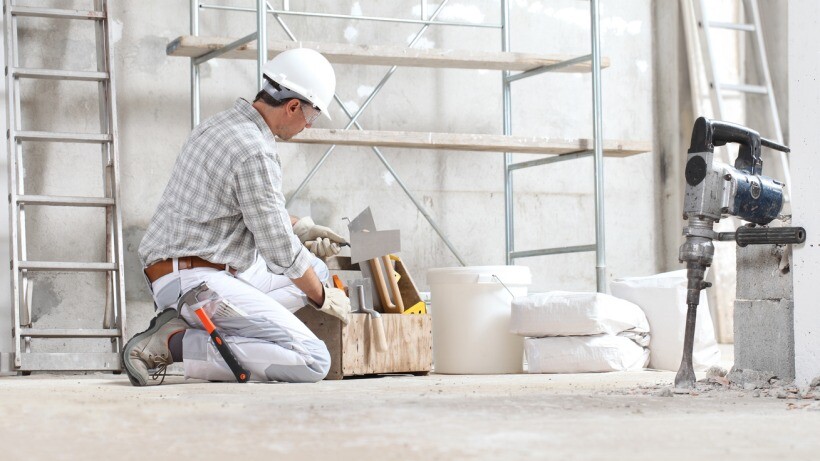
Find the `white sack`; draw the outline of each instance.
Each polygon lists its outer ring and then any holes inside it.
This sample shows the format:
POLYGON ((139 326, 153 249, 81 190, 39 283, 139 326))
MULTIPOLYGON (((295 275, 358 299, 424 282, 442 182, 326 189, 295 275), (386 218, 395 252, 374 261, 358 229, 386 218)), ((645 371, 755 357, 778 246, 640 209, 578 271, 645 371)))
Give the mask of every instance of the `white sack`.
MULTIPOLYGON (((686 270, 679 270, 650 276, 618 279, 610 283, 610 290, 613 295, 635 303, 642 308, 648 319, 652 333, 652 340, 650 346, 650 368, 677 371, 680 365, 682 354, 687 307, 686 300, 687 283, 686 270)), ((716 342, 713 325, 705 293, 701 292, 700 302, 697 311, 697 318, 694 338, 693 363, 695 371, 703 371, 712 366, 717 365, 720 359, 720 352, 716 342)))
POLYGON ((649 333, 649 325, 646 316, 639 306, 631 302, 605 294, 597 293, 556 291, 546 293, 532 294, 526 297, 518 297, 513 300, 510 325, 511 333, 532 337, 606 334, 617 334, 624 331, 632 331, 642 333, 649 333))
POLYGON ((649 350, 635 342, 628 336, 645 337, 645 335, 636 335, 628 332, 621 335, 607 335, 554 337, 536 338, 525 338, 525 347, 529 373, 573 373, 641 370, 649 361, 649 350))

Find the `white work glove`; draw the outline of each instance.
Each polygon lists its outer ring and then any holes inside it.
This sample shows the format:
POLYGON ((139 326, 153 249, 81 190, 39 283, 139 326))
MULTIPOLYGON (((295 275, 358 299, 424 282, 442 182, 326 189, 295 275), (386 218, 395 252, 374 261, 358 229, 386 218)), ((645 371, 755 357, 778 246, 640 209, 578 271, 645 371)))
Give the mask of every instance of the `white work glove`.
POLYGON ((347 243, 345 239, 329 228, 324 226, 316 225, 310 217, 303 217, 296 222, 293 228, 294 232, 305 246, 314 254, 322 258, 332 256, 338 254, 340 250, 340 244, 347 243))
POLYGON ((334 256, 340 252, 340 246, 328 238, 318 238, 315 240, 304 242, 307 249, 317 256, 323 259, 327 257, 334 256))
POLYGON ((316 305, 311 299, 310 303, 324 313, 339 318, 345 326, 349 321, 349 316, 351 309, 350 301, 343 291, 339 289, 330 287, 324 287, 324 303, 320 306, 316 305))

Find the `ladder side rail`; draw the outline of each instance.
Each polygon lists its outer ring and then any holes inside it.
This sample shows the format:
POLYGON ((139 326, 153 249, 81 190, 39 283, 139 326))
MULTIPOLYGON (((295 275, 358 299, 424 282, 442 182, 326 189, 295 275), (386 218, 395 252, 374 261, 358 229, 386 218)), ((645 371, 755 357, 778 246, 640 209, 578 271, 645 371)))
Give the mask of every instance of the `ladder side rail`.
POLYGON ((709 17, 707 9, 702 0, 693 0, 698 30, 699 40, 704 58, 702 61, 708 82, 710 91, 710 97, 712 104, 712 110, 714 118, 722 120, 722 115, 724 111, 723 102, 723 97, 717 73, 717 64, 714 57, 708 27, 709 17))
MULTIPOLYGON (((19 196, 25 194, 25 167, 23 155, 23 141, 17 136, 14 153, 16 162, 16 184, 18 200, 16 208, 18 233, 17 237, 18 253, 18 269, 20 262, 28 260, 27 251, 26 207, 19 202, 19 196)), ((29 276, 28 270, 22 269, 19 273, 19 292, 20 296, 18 308, 22 312, 19 318, 22 326, 33 326, 32 303, 33 281, 29 276)), ((14 105, 15 128, 18 134, 23 130, 22 125, 21 90, 19 78, 13 78, 12 82, 14 90, 12 101, 14 105)), ((18 17, 13 11, 13 0, 9 3, 12 10, 12 42, 13 49, 12 60, 14 69, 20 67, 19 52, 18 17)), ((23 338, 26 352, 31 352, 31 338, 23 338)))
POLYGON ((7 139, 9 203, 9 231, 11 282, 10 292, 11 296, 13 345, 14 349, 14 366, 19 368, 22 349, 20 332, 21 326, 20 312, 21 306, 21 290, 22 276, 19 267, 19 216, 17 200, 18 192, 17 178, 18 170, 18 157, 19 143, 16 138, 16 132, 19 128, 18 106, 16 102, 16 93, 18 89, 12 68, 16 66, 16 18, 11 13, 12 0, 4 0, 5 57, 6 71, 7 139))
POLYGON ((101 99, 106 99, 106 119, 100 121, 107 124, 107 132, 111 137, 111 142, 102 146, 107 149, 108 162, 106 166, 107 178, 106 196, 114 199, 114 205, 106 208, 106 220, 111 222, 105 237, 112 239, 108 248, 112 256, 108 261, 116 264, 116 271, 107 273, 111 281, 108 285, 111 287, 113 300, 108 317, 110 323, 105 328, 116 327, 121 332, 117 340, 120 344, 113 344, 117 353, 123 346, 127 336, 126 327, 126 311, 124 265, 122 227, 122 212, 120 190, 119 130, 118 131, 116 98, 115 69, 113 58, 111 34, 110 4, 109 0, 97 0, 98 8, 105 12, 105 19, 97 22, 98 43, 103 45, 98 51, 98 66, 102 67, 101 71, 107 72, 109 77, 105 82, 101 82, 100 87, 101 99))
MULTIPOLYGON (((707 80, 712 108, 712 117, 722 121, 725 107, 723 101, 723 93, 717 70, 718 68, 713 51, 709 29, 709 16, 705 2, 706 0, 692 0, 696 18, 699 40, 701 47, 702 62, 707 80)), ((718 149, 723 152, 723 161, 728 164, 732 163, 729 151, 726 147, 718 149)))
MULTIPOLYGON (((779 143, 783 144, 783 134, 777 105, 776 101, 764 42, 759 11, 759 6, 757 0, 743 0, 746 7, 746 13, 750 15, 755 28, 754 39, 756 50, 760 60, 757 61, 758 71, 762 74, 767 92, 767 97, 770 109, 770 116, 773 127, 775 139, 779 143)), ((788 159, 786 153, 780 151, 778 155, 783 173, 787 191, 788 198, 791 198, 791 178, 788 159)))
MULTIPOLYGON (((98 84, 98 106, 100 133, 111 135, 110 127, 109 98, 107 82, 101 80, 98 84)), ((115 281, 114 274, 110 272, 105 272, 105 294, 102 327, 108 329, 113 321, 115 281)), ((102 167, 103 193, 104 197, 112 197, 112 177, 111 172, 112 160, 111 143, 100 143, 102 167)), ((109 69, 105 57, 106 49, 105 31, 104 22, 96 21, 94 26, 95 30, 96 58, 97 71, 105 72, 109 69)), ((113 219, 113 207, 106 207, 105 212, 105 262, 116 262, 114 246, 112 235, 115 230, 113 219)), ((105 10, 106 5, 100 0, 94 0, 94 6, 96 10, 105 10)), ((109 72, 109 81, 111 76, 109 72)))
POLYGON ((680 0, 681 10, 685 36, 688 68, 690 79, 690 92, 692 108, 695 114, 705 114, 704 102, 705 96, 708 97, 709 92, 703 89, 701 78, 705 73, 702 61, 702 56, 699 50, 701 49, 699 38, 697 19, 692 0, 680 0))

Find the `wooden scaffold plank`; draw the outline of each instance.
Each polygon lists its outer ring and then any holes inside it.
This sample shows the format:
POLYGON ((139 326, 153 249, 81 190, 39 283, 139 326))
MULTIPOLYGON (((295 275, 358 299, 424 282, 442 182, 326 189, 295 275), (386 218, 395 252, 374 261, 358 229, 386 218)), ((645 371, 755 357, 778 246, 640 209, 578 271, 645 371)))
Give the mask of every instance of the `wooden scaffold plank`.
MULTIPOLYGON (((302 132, 288 142, 311 144, 331 144, 353 146, 373 146, 403 148, 432 149, 467 151, 545 154, 559 155, 593 149, 593 141, 588 139, 566 139, 480 134, 468 134, 425 132, 383 131, 324 129, 312 128, 302 132)), ((624 157, 651 151, 651 143, 640 141, 606 140, 603 143, 604 155, 611 157, 624 157)))
MULTIPOLYGON (((545 66, 558 64, 578 56, 532 54, 528 53, 479 51, 447 49, 420 49, 392 46, 340 44, 336 43, 271 41, 267 45, 269 58, 289 49, 300 48, 310 48, 322 53, 330 62, 344 64, 447 68, 524 71, 545 66)), ((169 43, 166 49, 167 55, 195 58, 220 49, 237 40, 237 38, 193 36, 181 36, 169 43)), ((250 42, 220 55, 219 58, 238 59, 257 59, 256 42, 250 42)), ((590 72, 592 63, 586 61, 558 69, 555 72, 590 72)), ((609 58, 602 58, 602 67, 609 67, 609 58)))

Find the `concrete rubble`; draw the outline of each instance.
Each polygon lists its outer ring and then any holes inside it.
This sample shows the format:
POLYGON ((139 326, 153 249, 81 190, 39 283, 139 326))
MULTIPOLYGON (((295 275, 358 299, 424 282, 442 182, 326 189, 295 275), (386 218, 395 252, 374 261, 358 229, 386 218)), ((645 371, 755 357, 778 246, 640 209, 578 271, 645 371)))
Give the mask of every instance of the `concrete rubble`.
POLYGON ((694 397, 700 396, 711 397, 723 395, 741 398, 749 397, 794 400, 788 404, 787 409, 802 409, 814 411, 820 411, 820 376, 813 379, 810 385, 802 388, 795 385, 792 381, 780 379, 771 373, 760 372, 755 370, 733 368, 729 370, 719 367, 713 367, 705 372, 705 377, 697 381, 695 389, 678 389, 671 385, 664 384, 650 385, 643 384, 629 390, 619 390, 607 392, 610 394, 635 395, 651 395, 657 397, 689 396, 694 397))

